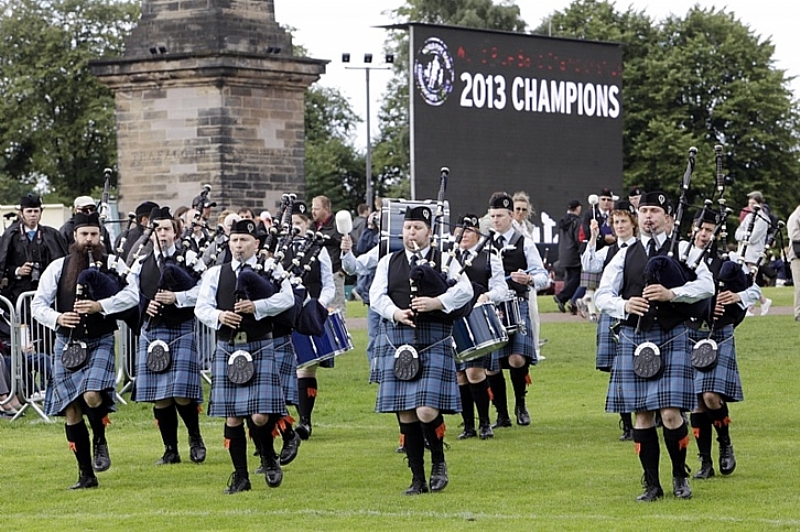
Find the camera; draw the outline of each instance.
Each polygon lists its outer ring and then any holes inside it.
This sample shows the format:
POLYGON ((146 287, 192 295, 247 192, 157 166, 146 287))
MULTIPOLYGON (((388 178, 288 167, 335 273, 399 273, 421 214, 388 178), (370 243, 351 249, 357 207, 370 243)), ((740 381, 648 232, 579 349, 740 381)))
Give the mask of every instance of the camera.
POLYGON ((32 266, 31 273, 31 280, 33 283, 37 283, 40 279, 41 273, 41 263, 37 262, 34 262, 32 266))
POLYGON ((368 225, 372 226, 377 228, 379 224, 379 213, 375 212, 370 215, 368 222, 368 225))

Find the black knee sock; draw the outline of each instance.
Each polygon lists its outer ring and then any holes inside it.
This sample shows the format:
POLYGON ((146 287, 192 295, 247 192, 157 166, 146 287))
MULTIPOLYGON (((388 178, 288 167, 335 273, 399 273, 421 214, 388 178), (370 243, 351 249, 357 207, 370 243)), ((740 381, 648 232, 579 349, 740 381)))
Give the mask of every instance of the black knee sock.
POLYGON ((312 414, 314 408, 317 392, 317 379, 312 377, 312 378, 298 378, 299 400, 297 407, 301 422, 306 422, 310 423, 312 414))
POLYGON ((700 412, 690 414, 690 420, 694 435, 698 448, 698 453, 702 458, 711 459, 711 449, 712 441, 711 420, 705 412, 700 412))
POLYGON ((625 430, 633 430, 632 417, 632 413, 619 413, 622 424, 622 428, 625 430))
POLYGON ((648 486, 656 486, 660 487, 659 474, 660 446, 658 439, 658 435, 655 426, 647 429, 638 429, 634 428, 633 433, 634 442, 636 443, 636 451, 645 474, 645 478, 648 486))
POLYGON ((717 440, 721 446, 730 445, 729 425, 730 423, 729 414, 727 404, 723 403, 721 408, 716 410, 707 409, 707 413, 717 433, 717 440))
POLYGON ((459 387, 462 409, 462 416, 465 429, 474 429, 475 425, 474 421, 475 417, 473 397, 471 391, 470 384, 459 385, 459 387))
POLYGON ((88 429, 82 418, 79 423, 74 425, 69 425, 65 424, 65 431, 67 440, 71 449, 74 453, 82 474, 88 476, 94 476, 92 465, 91 448, 88 429))
POLYGON ((471 383, 470 385, 471 393, 478 415, 480 426, 489 425, 489 385, 487 379, 485 379, 477 383, 471 383))
POLYGON ((527 363, 526 365, 520 368, 511 368, 509 372, 514 391, 515 399, 516 404, 523 404, 525 400, 526 390, 529 378, 529 371, 527 363))
POLYGON ((412 472, 413 479, 418 480, 425 481, 424 461, 424 440, 421 423, 418 420, 411 423, 404 423, 400 422, 400 431, 403 439, 408 461, 408 465, 412 472))
POLYGON ((670 429, 664 426, 663 431, 664 440, 672 463, 672 471, 673 477, 684 477, 688 476, 686 470, 686 457, 689 440, 688 433, 688 429, 685 422, 675 429, 670 429))
POLYGON ((275 456, 272 431, 275 426, 275 421, 270 416, 270 420, 265 424, 261 426, 254 424, 253 425, 250 431, 251 437, 261 451, 262 456, 269 458, 275 456))
POLYGON ((235 471, 239 477, 249 478, 247 466, 247 459, 245 430, 243 425, 233 427, 225 425, 224 431, 225 443, 232 461, 235 471))
POLYGON ((252 420, 248 415, 245 420, 247 426, 247 430, 251 440, 252 440, 256 449, 258 457, 264 455, 260 445, 261 442, 253 436, 253 432, 255 425, 252 420))
POLYGON ((492 396, 492 402, 495 407, 499 417, 509 418, 507 402, 506 384, 504 375, 501 369, 499 373, 492 375, 488 375, 489 387, 490 385, 492 396))
MULTIPOLYGON (((278 419, 275 425, 276 429, 281 435, 284 442, 290 441, 295 437, 295 432, 292 425, 294 423, 294 419, 288 415, 282 417, 278 419)), ((274 432, 273 430, 273 436, 278 436, 274 432)))
POLYGON ((428 423, 421 423, 423 433, 430 447, 431 459, 433 464, 441 463, 445 461, 444 454, 444 444, 443 440, 445 433, 445 425, 443 417, 440 413, 434 420, 428 423))
POLYGON ((92 441, 95 444, 102 444, 106 443, 106 425, 108 422, 107 418, 106 418, 108 411, 104 404, 93 408, 86 406, 86 416, 89 421, 92 431, 93 436, 92 441))
POLYGON ((188 403, 184 405, 175 402, 177 411, 184 423, 186 427, 188 435, 195 438, 200 436, 199 419, 199 405, 193 402, 188 403))
POLYGON ((165 408, 153 408, 153 413, 160 431, 163 443, 167 447, 171 447, 177 449, 178 441, 177 430, 178 432, 178 417, 174 403, 165 408))

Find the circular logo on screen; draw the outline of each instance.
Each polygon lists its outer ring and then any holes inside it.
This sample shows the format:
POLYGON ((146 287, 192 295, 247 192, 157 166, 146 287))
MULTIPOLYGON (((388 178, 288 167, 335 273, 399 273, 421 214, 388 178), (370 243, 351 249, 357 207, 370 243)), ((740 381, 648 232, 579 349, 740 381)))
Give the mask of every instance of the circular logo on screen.
POLYGON ((449 52, 445 43, 437 37, 429 37, 423 44, 416 54, 414 62, 414 78, 416 87, 420 95, 427 104, 434 106, 441 106, 453 91, 455 76, 454 63, 453 58, 449 52))

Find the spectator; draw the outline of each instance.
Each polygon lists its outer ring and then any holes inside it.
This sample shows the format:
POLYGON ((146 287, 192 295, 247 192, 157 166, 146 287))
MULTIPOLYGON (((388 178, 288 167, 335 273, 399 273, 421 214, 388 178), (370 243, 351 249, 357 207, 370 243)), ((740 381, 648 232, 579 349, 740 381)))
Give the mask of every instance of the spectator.
MULTIPOLYGON (((73 215, 58 229, 64 239, 68 248, 74 241, 74 215, 79 212, 86 214, 90 214, 98 209, 92 197, 88 196, 78 196, 73 203, 73 215)), ((107 254, 112 254, 112 243, 108 231, 103 227, 101 233, 107 254)))
POLYGON ((358 206, 357 212, 357 216, 353 221, 353 227, 350 233, 351 238, 353 242, 357 243, 366 228, 368 219, 370 212, 368 205, 363 203, 358 206))
POLYGON ((579 234, 581 223, 580 215, 582 207, 579 200, 574 199, 569 202, 566 215, 558 222, 559 246, 559 258, 560 266, 565 270, 565 279, 563 287, 559 294, 553 296, 558 308, 562 313, 566 311, 565 305, 572 297, 579 287, 581 275, 581 263, 579 234))

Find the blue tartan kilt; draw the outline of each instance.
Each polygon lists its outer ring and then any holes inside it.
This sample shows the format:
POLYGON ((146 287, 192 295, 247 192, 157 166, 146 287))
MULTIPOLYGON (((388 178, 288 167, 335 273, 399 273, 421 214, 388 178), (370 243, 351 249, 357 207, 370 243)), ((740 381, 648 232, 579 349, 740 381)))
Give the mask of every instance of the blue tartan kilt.
POLYGON ((291 339, 291 335, 285 335, 273 339, 275 358, 278 365, 280 375, 281 387, 283 391, 285 401, 287 405, 295 405, 299 404, 299 394, 297 378, 297 365, 296 356, 291 339))
POLYGON ((694 392, 693 371, 690 359, 687 327, 681 324, 668 331, 663 331, 659 325, 655 324, 650 331, 635 333, 635 328, 625 325, 621 327, 619 350, 613 362, 612 371, 606 401, 606 412, 620 413, 653 411, 665 408, 676 408, 687 411, 693 410, 696 406, 696 396, 694 392), (663 366, 663 372, 657 378, 645 379, 636 376, 633 369, 634 352, 637 346, 648 340, 660 347, 663 366))
POLYGON ((482 368, 486 370, 491 371, 495 369, 499 369, 499 367, 493 360, 492 354, 490 352, 488 355, 484 356, 464 362, 456 362, 456 367, 457 371, 464 371, 468 368, 482 368))
POLYGON ((596 368, 609 372, 612 367, 615 356, 616 357, 619 345, 610 329, 610 328, 617 320, 605 313, 601 313, 598 320, 596 337, 597 341, 596 368))
POLYGON ((602 272, 591 272, 581 271, 580 282, 580 287, 584 287, 588 290, 592 290, 596 289, 599 285, 600 280, 602 276, 602 272))
POLYGON ((201 381, 201 367, 193 320, 188 320, 176 327, 157 326, 148 331, 141 329, 136 358, 136 376, 132 397, 136 402, 152 402, 177 397, 188 398, 199 404, 203 402, 203 391, 201 381), (146 367, 147 351, 150 341, 161 340, 168 344, 172 360, 168 369, 160 373, 153 372, 146 367))
POLYGON ((45 413, 50 416, 61 416, 68 405, 81 397, 84 392, 91 391, 100 392, 103 397, 103 403, 109 411, 116 411, 114 398, 115 380, 115 341, 113 333, 97 338, 90 338, 82 340, 88 345, 89 357, 86 364, 80 369, 76 371, 68 371, 61 362, 61 355, 68 338, 61 335, 56 335, 54 363, 52 379, 47 391, 44 406, 45 413))
POLYGON ((491 367, 490 370, 505 369, 509 368, 508 361, 508 357, 513 354, 518 354, 523 356, 528 359, 531 365, 535 365, 538 363, 537 350, 538 346, 534 344, 534 337, 532 333, 532 326, 530 318, 529 303, 527 300, 519 300, 519 308, 521 318, 524 324, 525 332, 520 331, 509 336, 509 342, 501 349, 492 353, 491 356, 495 362, 490 363, 491 367))
POLYGON ((278 365, 273 350, 272 339, 231 346, 225 341, 218 341, 212 368, 212 384, 208 410, 209 415, 215 417, 243 417, 255 414, 272 414, 287 415, 283 390, 281 384, 278 365), (255 373, 251 381, 243 385, 236 385, 227 378, 228 356, 238 349, 244 349, 251 354, 255 368, 255 373))
POLYGON ((400 324, 395 325, 383 319, 379 330, 382 337, 376 343, 376 372, 379 385, 376 404, 376 413, 397 412, 411 410, 423 406, 434 408, 446 414, 461 412, 461 403, 456 378, 455 357, 455 345, 451 335, 453 326, 439 323, 420 323, 416 329, 400 324), (414 345, 419 353, 422 369, 420 378, 413 381, 401 381, 396 378, 393 371, 395 348, 404 344, 414 345))
MULTIPOLYGON (((737 364, 733 325, 728 325, 720 329, 715 329, 711 337, 718 344, 718 357, 716 366, 712 370, 705 372, 694 369, 694 387, 695 393, 714 392, 723 396, 726 402, 739 402, 744 400, 743 391, 737 364)), ((690 330, 690 340, 689 347, 690 351, 696 341, 708 338, 708 331, 690 330)))

